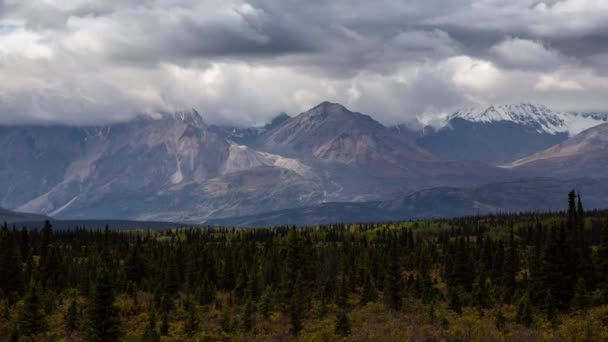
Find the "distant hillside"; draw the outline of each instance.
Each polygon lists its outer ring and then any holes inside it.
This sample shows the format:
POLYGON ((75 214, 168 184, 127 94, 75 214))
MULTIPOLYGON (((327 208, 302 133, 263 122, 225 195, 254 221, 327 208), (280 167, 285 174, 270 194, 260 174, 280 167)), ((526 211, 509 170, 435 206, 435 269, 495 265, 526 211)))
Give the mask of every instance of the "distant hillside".
MULTIPOLYGON (((188 227, 200 227, 201 225, 170 222, 144 221, 120 220, 50 220, 54 230, 63 230, 81 228, 92 230, 102 230, 107 226, 112 230, 150 229, 168 229, 188 227)), ((44 223, 44 220, 35 220, 33 221, 27 221, 19 222, 18 226, 23 226, 31 229, 35 228, 39 229, 43 227, 44 223)))
POLYGON ((508 213, 534 211, 554 211, 563 209, 564 199, 568 191, 575 189, 583 194, 586 207, 598 209, 608 208, 608 183, 604 180, 581 179, 565 181, 547 178, 538 178, 518 181, 497 183, 465 188, 441 187, 418 191, 398 197, 392 200, 384 201, 353 203, 326 203, 311 207, 290 209, 249 216, 210 220, 205 223, 213 225, 251 227, 256 226, 298 225, 311 225, 341 222, 370 222, 436 218, 443 218, 500 213, 508 213))
POLYGON ((556 177, 600 177, 605 176, 608 169, 608 123, 588 129, 562 143, 558 144, 547 149, 513 162, 503 167, 520 172, 536 175, 548 175, 556 177))
POLYGON ((6 209, 0 208, 0 224, 4 222, 11 223, 23 222, 28 221, 41 222, 49 218, 43 215, 34 214, 11 211, 6 209))

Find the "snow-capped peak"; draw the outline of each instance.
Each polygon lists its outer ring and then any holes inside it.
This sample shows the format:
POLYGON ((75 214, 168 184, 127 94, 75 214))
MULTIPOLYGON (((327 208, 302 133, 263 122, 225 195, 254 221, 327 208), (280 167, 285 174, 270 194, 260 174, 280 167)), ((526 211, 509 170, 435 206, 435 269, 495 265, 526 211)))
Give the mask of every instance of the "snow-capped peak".
POLYGON ((507 121, 532 127, 540 133, 555 134, 569 132, 568 126, 563 114, 551 110, 543 105, 523 104, 518 104, 514 105, 493 105, 486 107, 471 108, 459 111, 449 116, 447 121, 457 118, 472 122, 481 122, 486 123, 503 121, 507 121))
POLYGON ((537 105, 528 103, 520 104, 492 105, 484 107, 477 107, 460 110, 450 115, 441 114, 439 115, 424 115, 417 119, 423 127, 430 126, 440 129, 450 125, 450 121, 457 118, 471 122, 488 123, 505 121, 527 126, 532 128, 540 133, 556 135, 554 134, 566 133, 573 136, 587 129, 591 128, 600 124, 608 122, 608 112, 562 112, 554 111, 543 105, 537 105))

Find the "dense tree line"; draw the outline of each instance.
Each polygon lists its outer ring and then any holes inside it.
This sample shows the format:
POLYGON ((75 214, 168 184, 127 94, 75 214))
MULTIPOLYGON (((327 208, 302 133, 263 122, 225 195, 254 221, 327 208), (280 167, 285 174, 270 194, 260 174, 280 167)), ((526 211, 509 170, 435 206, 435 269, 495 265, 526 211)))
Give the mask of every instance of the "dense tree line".
POLYGON ((154 231, 91 231, 84 228, 55 232, 48 221, 41 230, 9 228, 5 223, 0 232, 0 335, 15 341, 51 336, 94 341, 116 341, 129 334, 139 334, 142 341, 159 341, 168 336, 210 340, 274 332, 258 328, 282 317, 290 329, 283 337, 300 335, 311 322, 332 320, 333 338, 347 337, 353 330, 351 315, 367 305, 382 305, 387 312, 406 312, 409 306, 420 305, 425 308, 428 321, 444 328, 450 324, 445 312, 457 317, 467 310, 473 310, 482 316, 491 310, 497 331, 504 330, 509 320, 504 311, 513 306, 516 311, 511 323, 532 328, 546 321, 558 327, 560 317, 608 304, 608 223, 605 212, 585 212, 580 197, 573 192, 568 195, 568 209, 565 213, 517 214, 430 221, 354 225, 338 224, 309 228, 237 229, 219 228, 154 231), (133 332, 125 327, 145 314, 140 332, 133 332), (130 302, 130 311, 120 308, 119 297, 130 302))

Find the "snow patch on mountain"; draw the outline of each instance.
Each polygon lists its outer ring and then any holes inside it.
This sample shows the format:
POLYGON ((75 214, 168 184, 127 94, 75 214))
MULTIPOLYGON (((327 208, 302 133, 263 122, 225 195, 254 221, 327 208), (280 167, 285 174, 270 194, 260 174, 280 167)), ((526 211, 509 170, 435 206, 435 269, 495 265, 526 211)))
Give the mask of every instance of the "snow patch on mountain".
POLYGON ((426 115, 418 120, 423 123, 429 123, 438 128, 448 127, 451 120, 458 118, 471 122, 488 123, 505 121, 527 126, 542 134, 549 134, 553 135, 563 133, 568 133, 571 137, 587 129, 603 123, 608 122, 608 113, 580 112, 562 112, 554 111, 543 105, 525 103, 521 104, 492 105, 485 107, 476 107, 460 110, 450 115, 438 115, 434 117, 426 115))
POLYGON ((486 123, 504 121, 508 121, 532 127, 540 133, 556 134, 561 133, 568 132, 568 128, 564 119, 559 113, 551 111, 550 109, 542 105, 522 104, 516 105, 494 105, 484 108, 472 108, 465 110, 459 111, 448 117, 448 120, 459 118, 473 122, 481 122, 486 123))
POLYGON ((599 125, 608 122, 608 113, 584 112, 579 113, 575 112, 567 112, 562 114, 567 125, 569 129, 570 136, 573 136, 579 133, 588 129, 599 125))

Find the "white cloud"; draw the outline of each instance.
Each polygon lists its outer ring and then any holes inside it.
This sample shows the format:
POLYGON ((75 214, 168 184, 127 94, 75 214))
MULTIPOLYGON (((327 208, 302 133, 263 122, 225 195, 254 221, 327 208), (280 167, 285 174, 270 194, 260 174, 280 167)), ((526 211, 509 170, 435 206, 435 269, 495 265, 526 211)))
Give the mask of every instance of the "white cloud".
POLYGON ((406 121, 424 112, 448 113, 458 107, 481 103, 535 101, 560 109, 576 105, 587 110, 607 109, 608 65, 602 56, 608 55, 608 1, 469 0, 380 1, 338 0, 314 4, 292 0, 149 0, 67 0, 23 1, 4 1, 0 18, 0 122, 55 121, 78 123, 125 120, 141 112, 163 111, 195 107, 212 123, 259 124, 282 111, 295 114, 325 100, 341 102, 359 111, 366 112, 385 123, 406 121))
POLYGON ((582 86, 577 82, 573 80, 561 80, 551 75, 540 75, 539 79, 534 88, 541 91, 580 91, 584 90, 583 86, 582 86))
POLYGON ((50 59, 53 55, 53 49, 47 42, 46 44, 44 37, 38 33, 26 30, 19 28, 21 29, 15 29, 3 31, 0 31, 0 64, 17 62, 21 59, 24 58, 32 60, 45 59, 50 59))
POLYGON ((487 89, 493 89, 501 80, 502 75, 500 70, 490 62, 485 60, 475 59, 468 56, 456 56, 446 60, 441 64, 440 68, 447 70, 452 75, 451 79, 457 86, 474 90, 481 91, 487 89))
POLYGON ((508 38, 493 46, 489 49, 491 53, 497 57, 498 61, 509 67, 524 68, 550 68, 558 66, 563 61, 558 51, 544 46, 543 42, 517 38, 508 38))

